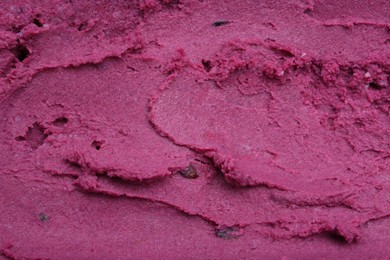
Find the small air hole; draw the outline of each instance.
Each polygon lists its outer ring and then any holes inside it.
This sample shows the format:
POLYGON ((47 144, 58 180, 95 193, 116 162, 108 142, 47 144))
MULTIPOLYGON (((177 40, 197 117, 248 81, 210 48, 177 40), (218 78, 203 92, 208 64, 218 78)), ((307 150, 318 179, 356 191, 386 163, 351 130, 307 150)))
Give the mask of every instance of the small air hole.
POLYGON ((43 27, 43 25, 39 19, 37 18, 36 17, 33 21, 34 24, 38 27, 43 27))
POLYGON ((68 119, 65 117, 60 117, 53 121, 53 125, 58 126, 56 127, 61 127, 65 125, 67 122, 68 124, 68 119))
POLYGON ((26 141, 26 138, 22 136, 18 136, 14 139, 17 141, 26 141))
POLYGON ((334 232, 328 232, 325 234, 326 236, 329 240, 335 242, 333 243, 341 244, 345 244, 347 243, 346 239, 342 236, 334 232))
POLYGON ((12 27, 12 31, 15 33, 20 33, 23 28, 23 26, 17 26, 13 25, 12 27))
POLYGON ((11 49, 11 51, 20 62, 21 62, 26 59, 29 55, 30 53, 28 49, 23 45, 22 44, 18 44, 15 48, 11 49))
POLYGON ((93 141, 92 144, 92 148, 93 146, 96 150, 100 150, 102 148, 103 142, 99 141, 93 141))
POLYGON ((313 14, 312 13, 312 10, 308 8, 304 10, 304 14, 309 15, 313 14))
POLYGON ((369 87, 372 89, 376 90, 380 90, 383 88, 374 82, 370 82, 372 83, 369 83, 369 87))
POLYGON ((207 60, 202 60, 202 64, 206 72, 209 72, 211 69, 212 68, 211 61, 207 60))
POLYGON ((77 30, 78 28, 78 31, 82 31, 86 29, 87 25, 87 23, 85 22, 83 23, 82 23, 78 26, 77 30))

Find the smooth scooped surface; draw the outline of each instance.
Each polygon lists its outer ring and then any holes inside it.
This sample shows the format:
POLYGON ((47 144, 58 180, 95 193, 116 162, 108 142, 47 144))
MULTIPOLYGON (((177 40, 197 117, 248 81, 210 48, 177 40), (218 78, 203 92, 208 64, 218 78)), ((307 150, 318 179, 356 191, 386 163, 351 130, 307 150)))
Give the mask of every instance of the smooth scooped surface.
POLYGON ((282 1, 250 1, 140 0, 136 1, 6 1, 0 8, 0 217, 0 257, 9 258, 171 258, 181 257, 218 259, 235 257, 300 259, 305 258, 383 258, 389 256, 390 177, 390 5, 388 1, 282 1))

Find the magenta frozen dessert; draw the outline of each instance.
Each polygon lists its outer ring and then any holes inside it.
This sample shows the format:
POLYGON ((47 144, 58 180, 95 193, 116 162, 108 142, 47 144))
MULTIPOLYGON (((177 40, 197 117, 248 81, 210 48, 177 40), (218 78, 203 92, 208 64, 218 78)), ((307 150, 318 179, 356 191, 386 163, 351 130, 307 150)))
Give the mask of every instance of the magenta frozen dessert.
POLYGON ((338 1, 334 0, 260 1, 141 0, 137 1, 16 1, 3 1, 0 8, 0 209, 0 258, 21 259, 96 259, 115 258, 156 259, 199 258, 203 259, 258 258, 292 259, 313 258, 385 258, 390 256, 390 95, 390 1, 338 1))

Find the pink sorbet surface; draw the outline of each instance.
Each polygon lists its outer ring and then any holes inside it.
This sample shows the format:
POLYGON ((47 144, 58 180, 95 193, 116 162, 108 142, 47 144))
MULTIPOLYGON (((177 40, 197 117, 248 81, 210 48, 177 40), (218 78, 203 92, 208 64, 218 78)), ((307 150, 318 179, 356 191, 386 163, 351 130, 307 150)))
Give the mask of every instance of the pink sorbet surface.
POLYGON ((0 259, 356 259, 390 258, 390 38, 390 1, 328 0, 225 0, 122 0, 114 1, 54 0, 50 1, 6 0, 0 5, 0 259))

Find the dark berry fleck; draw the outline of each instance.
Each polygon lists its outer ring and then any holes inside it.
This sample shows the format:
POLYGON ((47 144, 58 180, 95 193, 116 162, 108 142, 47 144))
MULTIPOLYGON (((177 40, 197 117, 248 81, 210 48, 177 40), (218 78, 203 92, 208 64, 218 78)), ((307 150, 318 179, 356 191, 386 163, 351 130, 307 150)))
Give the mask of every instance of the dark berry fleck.
POLYGON ((213 27, 217 27, 225 25, 229 23, 229 21, 223 20, 219 21, 215 21, 212 25, 213 27))
POLYGON ((48 221, 49 217, 44 213, 39 213, 39 219, 43 222, 44 222, 48 221))
POLYGON ((235 239, 241 236, 242 236, 242 231, 239 227, 235 226, 228 227, 226 226, 220 226, 222 227, 216 228, 215 233, 216 236, 227 240, 235 239))
POLYGON ((179 174, 184 177, 186 178, 193 179, 198 178, 199 176, 195 168, 193 167, 195 166, 190 165, 186 168, 181 170, 179 170, 179 174))

